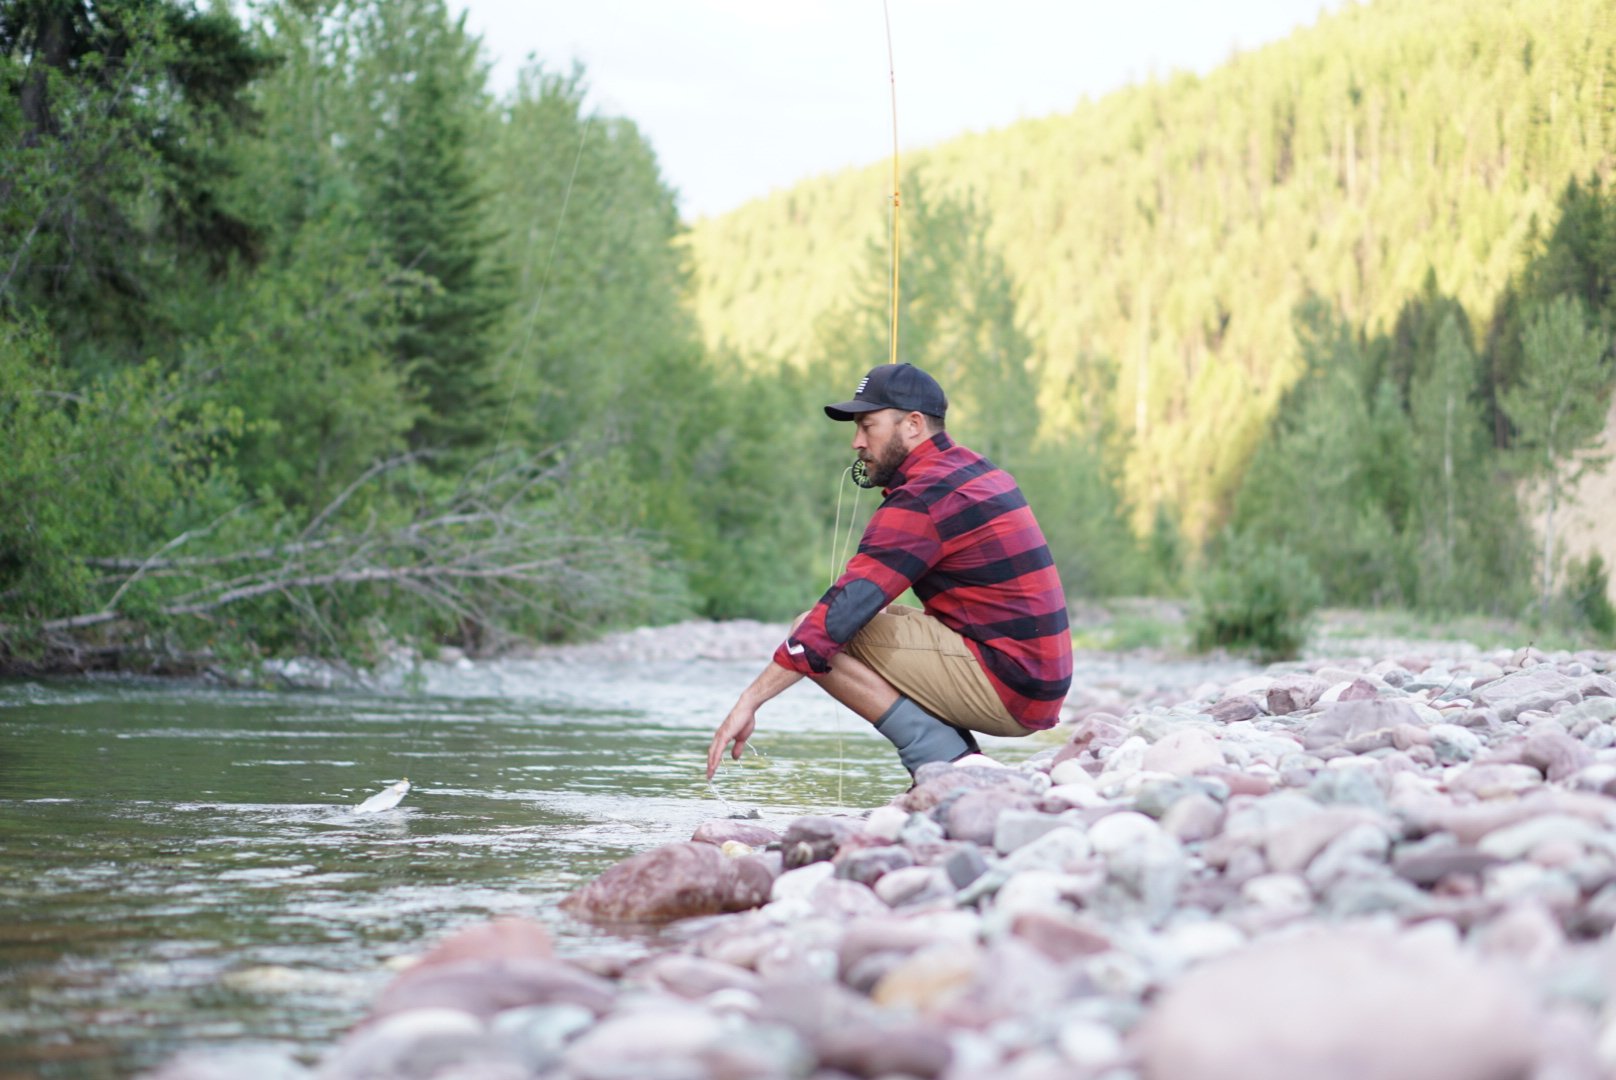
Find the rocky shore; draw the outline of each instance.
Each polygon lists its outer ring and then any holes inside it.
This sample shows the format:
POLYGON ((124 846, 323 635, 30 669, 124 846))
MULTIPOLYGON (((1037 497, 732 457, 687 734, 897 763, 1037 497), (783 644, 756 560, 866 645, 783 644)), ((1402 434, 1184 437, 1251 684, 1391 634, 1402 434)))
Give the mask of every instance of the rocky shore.
POLYGON ((566 901, 579 917, 624 925, 680 919, 677 943, 631 961, 561 956, 539 923, 498 921, 450 937, 393 980, 361 1024, 312 1067, 267 1055, 182 1056, 154 1074, 166 1080, 238 1077, 644 1080, 771 1077, 1042 1078, 1564 1080, 1616 1076, 1616 695, 1616 654, 1480 653, 1396 655, 1381 659, 1281 665, 1168 702, 1078 700, 1057 744, 1013 768, 926 766, 911 791, 860 816, 798 818, 778 834, 751 820, 710 820, 688 841, 643 852, 612 868, 566 901))

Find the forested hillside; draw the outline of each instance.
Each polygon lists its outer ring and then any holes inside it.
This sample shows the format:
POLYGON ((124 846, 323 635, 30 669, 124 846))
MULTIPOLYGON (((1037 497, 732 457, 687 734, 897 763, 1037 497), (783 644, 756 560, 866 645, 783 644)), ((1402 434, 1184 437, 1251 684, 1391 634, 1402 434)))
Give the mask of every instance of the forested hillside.
MULTIPOLYGON (((1009 275, 1047 440, 1102 432, 1125 461, 1124 490, 1140 528, 1165 506, 1195 541, 1230 519, 1239 487, 1268 424, 1308 364, 1295 314, 1306 300, 1365 337, 1404 335, 1408 305, 1436 297, 1463 313, 1462 345, 1482 358, 1474 397, 1503 447, 1509 440, 1498 397, 1515 378, 1514 345, 1500 340, 1508 290, 1544 250, 1580 184, 1608 174, 1616 142, 1616 14, 1605 0, 1382 0, 1346 8, 1282 42, 1233 59, 1205 78, 1179 76, 1124 90, 1065 114, 963 138, 906 157, 906 171, 935 196, 971 196, 985 224, 985 240, 1009 275)), ((889 163, 818 179, 695 226, 688 241, 695 269, 695 309, 708 345, 733 349, 756 369, 824 362, 823 321, 848 308, 873 244, 885 245, 889 163)), ((922 238, 907 238, 905 259, 926 259, 922 238)))

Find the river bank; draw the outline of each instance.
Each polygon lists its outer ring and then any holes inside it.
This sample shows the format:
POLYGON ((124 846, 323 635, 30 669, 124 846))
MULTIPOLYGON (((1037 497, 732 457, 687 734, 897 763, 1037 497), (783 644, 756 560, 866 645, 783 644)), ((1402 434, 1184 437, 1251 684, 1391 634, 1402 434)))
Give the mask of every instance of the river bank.
MULTIPOLYGON (((316 1061, 270 1060, 281 1076, 740 1077, 760 1076, 1087 1077, 1201 1080, 1306 1076, 1592 1080, 1616 1070, 1616 952, 1606 939, 1616 919, 1616 686, 1613 654, 1487 651, 1457 646, 1220 671, 1188 669, 1166 684, 1085 688, 1054 739, 1006 769, 927 768, 915 789, 886 805, 759 823, 715 817, 686 841, 650 846, 575 891, 567 906, 609 928, 683 915, 650 952, 579 955, 535 924, 506 921, 472 929, 398 976, 372 1003, 371 1016, 316 1061)), ((181 1058, 155 1074, 168 1080, 241 1074, 243 1058, 181 1058)))

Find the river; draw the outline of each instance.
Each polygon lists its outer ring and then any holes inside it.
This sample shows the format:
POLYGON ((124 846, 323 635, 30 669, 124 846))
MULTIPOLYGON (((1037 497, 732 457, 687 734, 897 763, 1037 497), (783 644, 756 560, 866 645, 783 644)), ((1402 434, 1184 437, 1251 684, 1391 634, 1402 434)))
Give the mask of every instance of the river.
MULTIPOLYGON (((244 691, 170 682, 100 679, 0 683, 0 1077, 122 1077, 153 1066, 182 1048, 225 1044, 274 1046, 311 1059, 359 1017, 396 964, 451 929, 499 915, 521 914, 544 920, 564 954, 644 952, 655 938, 588 927, 556 910, 558 899, 628 853, 687 837, 703 819, 754 812, 776 827, 809 813, 859 814, 905 788, 908 779, 883 741, 805 682, 763 710, 754 752, 707 785, 701 771, 709 734, 762 658, 623 660, 604 654, 561 654, 547 659, 430 665, 406 688, 383 691, 244 691), (365 797, 406 776, 414 788, 396 809, 372 816, 352 812, 365 797)), ((1229 665, 1154 666, 1138 677, 1158 688, 1232 676, 1229 665)), ((990 741, 989 752, 1010 761, 1053 743, 1051 737, 990 741)), ((1108 660, 1085 677, 1118 685, 1120 664, 1108 660)))

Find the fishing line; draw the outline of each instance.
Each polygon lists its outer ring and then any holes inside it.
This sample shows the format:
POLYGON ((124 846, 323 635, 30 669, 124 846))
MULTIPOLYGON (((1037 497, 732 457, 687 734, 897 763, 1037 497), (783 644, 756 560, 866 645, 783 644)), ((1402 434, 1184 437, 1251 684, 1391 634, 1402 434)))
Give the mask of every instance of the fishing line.
POLYGON ((888 57, 893 143, 893 166, 891 208, 890 322, 889 329, 890 354, 889 363, 898 363, 898 319, 900 288, 900 234, 899 229, 901 202, 899 179, 899 152, 895 72, 889 7, 887 0, 883 0, 883 9, 888 57))
POLYGON ((863 488, 855 482, 855 498, 850 512, 847 531, 844 539, 841 528, 842 504, 848 478, 853 474, 854 470, 851 466, 842 471, 837 486, 836 518, 831 537, 831 560, 828 587, 834 584, 841 575, 841 569, 847 563, 852 542, 852 534, 857 522, 858 505, 863 488))
MULTIPOLYGON (((900 286, 900 218, 901 200, 895 69, 889 3, 883 0, 883 14, 888 60, 893 146, 891 216, 891 264, 889 284, 889 363, 898 363, 898 321, 900 286)), ((863 488, 874 485, 867 483, 867 468, 861 459, 843 471, 838 479, 836 517, 831 536, 830 584, 834 585, 853 548, 853 532, 858 520, 858 504, 863 488), (848 478, 854 481, 855 497, 844 537, 841 528, 842 503, 848 478)), ((845 762, 843 739, 842 711, 837 709, 837 805, 843 805, 845 762)))

